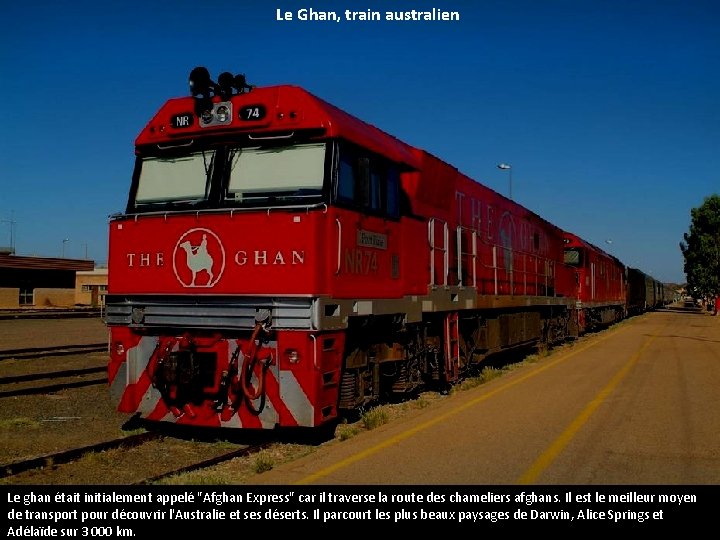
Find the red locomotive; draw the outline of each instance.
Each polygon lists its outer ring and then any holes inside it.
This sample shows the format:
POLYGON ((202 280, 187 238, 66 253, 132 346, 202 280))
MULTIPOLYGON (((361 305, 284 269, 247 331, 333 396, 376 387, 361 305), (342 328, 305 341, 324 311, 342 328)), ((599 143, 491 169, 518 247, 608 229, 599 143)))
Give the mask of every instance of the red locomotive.
POLYGON ((152 420, 200 426, 237 428, 318 427, 331 424, 349 410, 425 388, 447 389, 487 354, 517 346, 558 341, 577 335, 589 321, 617 319, 623 284, 615 262, 520 205, 479 184, 431 154, 412 147, 298 87, 286 85, 258 88, 247 85, 244 76, 221 73, 216 84, 204 68, 195 68, 190 77, 191 96, 168 100, 135 140, 136 161, 126 212, 110 217, 109 292, 105 319, 111 331, 109 370, 110 392, 120 411, 152 420), (566 264, 569 248, 584 252, 575 263, 566 264))
POLYGON ((577 298, 577 313, 580 332, 607 326, 620 320, 627 316, 626 296, 627 292, 625 265, 618 259, 574 234, 565 232, 565 263, 575 269, 575 278, 577 289, 574 294, 577 298))

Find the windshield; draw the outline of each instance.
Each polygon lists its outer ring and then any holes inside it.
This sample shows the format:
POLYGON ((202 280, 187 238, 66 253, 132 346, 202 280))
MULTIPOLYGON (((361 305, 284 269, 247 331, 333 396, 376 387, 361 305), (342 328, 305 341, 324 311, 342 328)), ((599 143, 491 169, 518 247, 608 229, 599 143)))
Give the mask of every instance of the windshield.
POLYGON ((162 202, 195 201, 206 199, 207 195, 212 166, 215 156, 215 151, 203 151, 180 157, 152 157, 143 159, 135 200, 136 204, 148 204, 162 202))
POLYGON ((324 178, 326 144, 321 143, 304 145, 266 148, 239 148, 231 150, 230 157, 231 169, 226 196, 228 200, 237 202, 251 200, 289 197, 294 198, 313 197, 321 194, 324 178))
POLYGON ((576 248, 569 248, 564 250, 564 263, 573 266, 582 266, 582 259, 581 250, 576 248))
POLYGON ((326 171, 326 142, 296 145, 255 147, 246 148, 219 144, 216 148, 179 155, 177 147, 171 154, 152 155, 138 158, 135 171, 136 190, 132 192, 127 213, 165 211, 172 209, 182 210, 189 207, 206 209, 248 206, 314 204, 321 202, 326 171))

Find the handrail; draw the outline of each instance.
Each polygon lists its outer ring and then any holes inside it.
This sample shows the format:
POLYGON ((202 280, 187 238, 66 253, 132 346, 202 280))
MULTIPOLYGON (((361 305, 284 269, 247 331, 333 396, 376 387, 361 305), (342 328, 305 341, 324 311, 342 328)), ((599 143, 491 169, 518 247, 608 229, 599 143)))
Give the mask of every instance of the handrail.
POLYGON ((435 250, 441 251, 443 254, 443 286, 447 287, 448 283, 449 257, 449 228, 446 221, 438 218, 431 218, 428 222, 428 239, 430 250, 430 286, 438 285, 435 282, 435 250), (438 248, 435 244, 435 221, 443 223, 443 246, 438 248))
POLYGON ((341 253, 342 231, 342 225, 339 219, 340 218, 336 218, 336 222, 338 229, 338 239, 337 262, 337 267, 334 275, 339 275, 341 268, 341 253))

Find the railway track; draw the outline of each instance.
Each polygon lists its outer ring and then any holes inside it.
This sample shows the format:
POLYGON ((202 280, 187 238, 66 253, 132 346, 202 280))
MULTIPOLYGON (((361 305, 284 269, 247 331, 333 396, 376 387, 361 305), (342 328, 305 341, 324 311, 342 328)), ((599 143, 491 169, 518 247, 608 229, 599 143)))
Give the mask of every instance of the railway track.
POLYGON ((133 447, 141 445, 148 441, 159 438, 162 435, 152 432, 137 434, 70 449, 46 454, 27 459, 19 460, 0 466, 0 478, 4 478, 22 473, 33 469, 37 469, 45 467, 52 467, 78 460, 87 454, 125 447, 133 447))
POLYGON ((75 318, 84 318, 101 317, 103 312, 99 309, 87 309, 83 310, 0 310, 0 320, 23 319, 52 319, 75 318))
POLYGON ((33 359, 37 358, 78 354, 107 351, 108 347, 107 341, 100 343, 79 344, 69 345, 62 345, 50 347, 26 348, 0 350, 0 360, 14 359, 18 360, 23 359, 33 359))
POLYGON ((66 389, 82 387, 107 383, 107 369, 105 365, 99 366, 48 372, 0 377, 0 398, 27 395, 51 393, 66 389), (49 379, 58 380, 74 377, 74 380, 16 387, 25 383, 33 383, 49 379), (88 377, 102 372, 102 377, 88 377))
POLYGON ((263 449, 269 447, 271 443, 265 443, 246 447, 231 451, 212 458, 200 461, 190 465, 184 466, 162 474, 147 478, 135 483, 134 485, 147 485, 152 484, 164 479, 180 474, 201 470, 236 458, 247 457, 258 452, 263 449))
MULTIPOLYGON (((165 440, 166 435, 159 432, 147 432, 138 434, 121 437, 98 443, 46 454, 16 461, 0 466, 0 478, 8 479, 12 484, 12 477, 35 470, 42 471, 50 478, 59 467, 79 462, 88 455, 117 449, 126 452, 132 449, 138 450, 148 442, 163 439, 163 443, 172 444, 171 439, 165 440)), ((160 474, 148 475, 141 479, 130 484, 134 485, 149 485, 170 477, 181 474, 204 469, 237 458, 248 457, 268 447, 273 443, 268 442, 252 445, 247 445, 187 464, 175 467, 170 467, 164 472, 160 474)), ((142 468, 138 466, 137 470, 138 476, 143 476, 142 468)), ((194 442, 180 441, 180 444, 192 444, 194 442)))

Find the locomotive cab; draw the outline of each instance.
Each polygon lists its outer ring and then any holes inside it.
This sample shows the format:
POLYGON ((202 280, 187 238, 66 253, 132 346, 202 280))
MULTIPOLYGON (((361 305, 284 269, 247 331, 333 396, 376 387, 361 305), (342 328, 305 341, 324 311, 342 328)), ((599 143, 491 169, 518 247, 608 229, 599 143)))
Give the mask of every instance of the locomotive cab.
POLYGON ((599 248, 566 231, 564 237, 564 261, 566 265, 574 269, 576 285, 575 295, 577 299, 576 306, 579 326, 583 331, 611 324, 625 317, 625 267, 621 262, 599 248))

